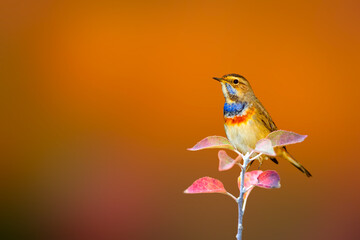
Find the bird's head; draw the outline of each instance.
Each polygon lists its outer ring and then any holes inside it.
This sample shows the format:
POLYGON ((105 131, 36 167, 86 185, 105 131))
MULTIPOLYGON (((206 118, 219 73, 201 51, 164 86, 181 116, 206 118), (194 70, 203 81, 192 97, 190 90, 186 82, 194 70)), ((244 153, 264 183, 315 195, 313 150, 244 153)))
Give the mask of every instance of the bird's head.
POLYGON ((213 77, 215 78, 212 78, 220 82, 222 86, 222 89, 226 102, 234 102, 246 100, 247 97, 253 96, 253 91, 249 83, 243 76, 236 74, 227 74, 220 78, 213 77))

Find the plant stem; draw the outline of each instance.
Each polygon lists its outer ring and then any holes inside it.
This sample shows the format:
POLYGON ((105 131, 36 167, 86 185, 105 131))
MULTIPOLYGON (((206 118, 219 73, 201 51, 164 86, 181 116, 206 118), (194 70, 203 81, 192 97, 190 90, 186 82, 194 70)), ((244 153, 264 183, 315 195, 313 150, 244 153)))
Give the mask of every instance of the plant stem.
POLYGON ((226 194, 232 198, 236 201, 237 201, 237 198, 230 193, 228 192, 224 193, 226 194))
POLYGON ((244 212, 243 206, 244 200, 243 202, 245 190, 246 190, 244 187, 244 179, 247 165, 250 160, 250 156, 252 153, 252 152, 248 154, 247 153, 244 157, 243 155, 243 164, 241 169, 240 178, 241 179, 240 186, 240 195, 238 199, 237 197, 238 209, 238 231, 236 236, 237 240, 241 240, 242 238, 243 223, 242 225, 244 212))

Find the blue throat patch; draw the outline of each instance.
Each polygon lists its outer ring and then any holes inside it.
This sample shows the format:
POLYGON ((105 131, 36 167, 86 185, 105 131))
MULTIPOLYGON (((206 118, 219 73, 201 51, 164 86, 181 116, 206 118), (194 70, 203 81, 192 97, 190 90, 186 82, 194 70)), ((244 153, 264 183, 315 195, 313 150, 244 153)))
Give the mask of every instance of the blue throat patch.
POLYGON ((244 110, 247 106, 247 103, 245 102, 235 102, 233 103, 225 103, 224 106, 224 116, 228 118, 231 117, 229 118, 236 116, 241 115, 244 110))
POLYGON ((225 83, 226 87, 227 90, 230 95, 237 95, 237 90, 230 85, 231 84, 225 83))

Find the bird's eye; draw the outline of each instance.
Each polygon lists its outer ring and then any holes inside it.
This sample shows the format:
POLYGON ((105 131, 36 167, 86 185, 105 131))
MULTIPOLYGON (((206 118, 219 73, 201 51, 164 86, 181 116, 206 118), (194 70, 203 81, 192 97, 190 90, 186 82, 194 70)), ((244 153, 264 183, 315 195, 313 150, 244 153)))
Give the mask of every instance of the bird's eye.
POLYGON ((239 82, 236 78, 233 82, 234 84, 238 84, 239 82))

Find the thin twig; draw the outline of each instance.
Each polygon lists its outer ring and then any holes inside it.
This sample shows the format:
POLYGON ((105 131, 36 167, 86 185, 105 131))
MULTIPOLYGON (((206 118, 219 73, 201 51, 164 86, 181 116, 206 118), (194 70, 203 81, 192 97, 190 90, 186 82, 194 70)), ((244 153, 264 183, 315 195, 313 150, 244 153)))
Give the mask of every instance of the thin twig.
POLYGON ((248 197, 248 195, 244 200, 242 208, 243 214, 244 214, 247 201, 248 197))
POLYGON ((244 155, 236 149, 232 150, 234 151, 244 159, 244 155))
POLYGON ((228 192, 225 192, 227 193, 223 193, 229 196, 235 200, 236 202, 237 200, 237 198, 235 196, 228 192))
POLYGON ((259 153, 259 154, 249 160, 251 161, 261 156, 263 153, 259 153))
POLYGON ((245 193, 250 190, 250 189, 254 187, 252 184, 250 187, 249 185, 249 187, 245 189, 245 193))

